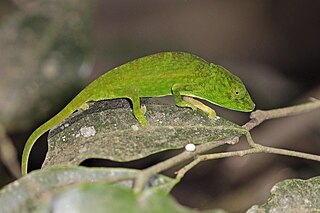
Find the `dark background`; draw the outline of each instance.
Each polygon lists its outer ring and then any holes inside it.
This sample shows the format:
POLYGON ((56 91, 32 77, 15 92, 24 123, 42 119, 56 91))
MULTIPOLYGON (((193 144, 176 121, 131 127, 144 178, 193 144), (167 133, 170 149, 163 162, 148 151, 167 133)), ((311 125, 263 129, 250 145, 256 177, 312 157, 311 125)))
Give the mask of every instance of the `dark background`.
MULTIPOLYGON (((45 72, 45 79, 21 62, 17 65, 16 61, 0 61, 0 123, 6 134, 4 138, 13 143, 19 158, 27 137, 36 127, 55 113, 88 83, 109 69, 141 56, 163 51, 181 51, 190 52, 200 56, 211 62, 222 65, 241 78, 246 85, 256 104, 258 109, 272 109, 308 101, 309 97, 320 98, 320 73, 319 69, 320 59, 320 2, 315 0, 304 1, 292 0, 247 0, 243 1, 229 0, 224 1, 212 0, 171 0, 159 1, 141 0, 137 1, 127 0, 92 0, 93 14, 88 16, 90 29, 81 35, 87 36, 89 57, 83 57, 90 63, 83 75, 76 66, 67 71, 61 69, 57 73, 45 72), (41 91, 35 92, 32 96, 28 96, 27 90, 41 91), (67 76, 67 72, 74 73, 67 76)), ((272 186, 279 181, 290 178, 308 178, 320 174, 320 163, 286 157, 259 154, 253 156, 212 161, 203 163, 192 170, 175 188, 172 193, 181 204, 201 209, 222 208, 235 212, 242 212, 252 205, 265 201, 272 186)), ((285 148, 320 154, 320 115, 319 110, 315 113, 267 122, 253 131, 253 136, 258 143, 285 148)), ((15 14, 29 14, 37 13, 38 7, 47 7, 37 1, 13 0, 0 0, 0 24, 8 25, 15 14)), ((17 158, 6 161, 2 152, 2 165, 0 161, 0 187, 15 180, 8 167, 14 168, 17 158)), ((0 50, 0 56, 4 58, 11 53, 15 53, 17 61, 32 54, 33 48, 27 53, 23 53, 14 41, 9 46, 7 40, 3 39, 0 43, 7 45, 0 50)), ((250 117, 247 113, 232 112, 213 106, 219 114, 239 124, 245 123, 250 117)), ((31 168, 39 168, 44 157, 46 149, 44 136, 32 155, 31 168)), ((146 160, 128 164, 142 168, 154 162, 155 156, 146 160)), ((104 164, 104 162, 91 160, 84 165, 104 164)), ((74 16, 66 10, 66 16, 70 21, 74 16)), ((26 61, 39 63, 35 58, 26 61)), ((39 41, 36 46, 41 44, 41 34, 39 34, 39 41)), ((76 40, 74 36, 65 43, 76 40)), ((236 148, 242 148, 243 140, 236 148)), ((35 66, 40 73, 43 68, 35 66)), ((59 29, 59 32, 73 29, 59 29)), ((120 165, 110 162, 106 165, 120 165)), ((9 31, 2 29, 1 34, 9 31)))

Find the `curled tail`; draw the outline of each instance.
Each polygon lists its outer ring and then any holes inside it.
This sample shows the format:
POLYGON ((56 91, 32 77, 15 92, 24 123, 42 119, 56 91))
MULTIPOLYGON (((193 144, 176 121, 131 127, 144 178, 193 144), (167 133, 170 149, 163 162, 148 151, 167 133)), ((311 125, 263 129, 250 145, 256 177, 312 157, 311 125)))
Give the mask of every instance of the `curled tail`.
POLYGON ((84 90, 78 94, 74 99, 57 114, 39 127, 31 134, 26 143, 23 151, 21 163, 21 169, 22 175, 26 175, 28 171, 28 163, 30 152, 36 141, 40 136, 52 128, 57 125, 69 116, 80 107, 89 100, 89 94, 87 94, 86 90, 84 90))

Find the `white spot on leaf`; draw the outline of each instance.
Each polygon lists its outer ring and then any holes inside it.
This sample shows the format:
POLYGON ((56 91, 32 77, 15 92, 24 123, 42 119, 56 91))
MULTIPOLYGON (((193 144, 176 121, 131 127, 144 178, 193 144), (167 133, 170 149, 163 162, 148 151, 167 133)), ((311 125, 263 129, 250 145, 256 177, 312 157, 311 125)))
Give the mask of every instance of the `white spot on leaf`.
POLYGON ((85 127, 87 126, 83 127, 80 129, 80 133, 83 137, 87 137, 94 136, 96 134, 96 130, 95 130, 94 126, 85 127))

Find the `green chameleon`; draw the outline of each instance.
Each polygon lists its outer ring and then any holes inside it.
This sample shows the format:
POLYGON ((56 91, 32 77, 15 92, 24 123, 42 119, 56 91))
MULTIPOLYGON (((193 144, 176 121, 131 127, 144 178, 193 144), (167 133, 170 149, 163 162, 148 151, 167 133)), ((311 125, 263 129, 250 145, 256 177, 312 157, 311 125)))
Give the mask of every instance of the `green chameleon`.
POLYGON ((193 109, 199 109, 207 113, 210 118, 215 118, 215 111, 191 97, 195 97, 226 108, 240 111, 249 112, 253 110, 255 106, 241 80, 222 67, 205 61, 204 59, 188 53, 176 52, 164 52, 140 58, 115 68, 111 70, 94 81, 84 89, 68 104, 57 114, 34 131, 26 142, 23 152, 21 169, 24 176, 27 172, 28 158, 32 148, 38 138, 47 131, 60 123, 78 109, 86 105, 87 102, 107 99, 126 98, 132 100, 133 114, 143 127, 149 125, 144 115, 145 110, 140 107, 140 98, 145 97, 158 97, 168 95, 173 95, 177 106, 182 107, 190 107, 193 109))

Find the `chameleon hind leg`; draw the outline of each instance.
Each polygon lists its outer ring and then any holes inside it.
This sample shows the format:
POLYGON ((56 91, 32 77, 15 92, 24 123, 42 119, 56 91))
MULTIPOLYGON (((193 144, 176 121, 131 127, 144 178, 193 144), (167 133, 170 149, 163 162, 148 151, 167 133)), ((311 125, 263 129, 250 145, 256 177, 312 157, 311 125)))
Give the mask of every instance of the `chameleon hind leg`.
POLYGON ((140 123, 143 126, 147 126, 148 124, 148 123, 144 115, 146 110, 144 109, 146 108, 141 107, 140 101, 140 97, 138 95, 134 95, 128 98, 132 101, 133 110, 133 113, 136 118, 140 123))
MULTIPOLYGON (((120 95, 118 94, 117 96, 113 95, 109 95, 108 98, 108 99, 119 98, 119 97, 128 98, 131 100, 133 109, 133 113, 135 117, 143 127, 148 125, 148 123, 144 115, 145 113, 145 108, 141 108, 140 103, 140 98, 138 92, 134 89, 128 89, 126 90, 121 91, 120 95)), ((102 98, 101 99, 102 95, 100 95, 97 97, 92 96, 90 100, 97 101, 101 100, 105 100, 107 98, 102 98)))
POLYGON ((174 84, 172 88, 172 93, 173 95, 177 106, 184 107, 189 107, 193 109, 194 110, 198 109, 208 114, 208 117, 212 119, 216 116, 216 114, 215 110, 214 110, 201 102, 196 100, 189 96, 184 96, 182 99, 181 92, 182 91, 191 91, 193 86, 191 85, 174 84))

